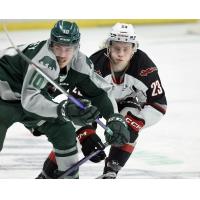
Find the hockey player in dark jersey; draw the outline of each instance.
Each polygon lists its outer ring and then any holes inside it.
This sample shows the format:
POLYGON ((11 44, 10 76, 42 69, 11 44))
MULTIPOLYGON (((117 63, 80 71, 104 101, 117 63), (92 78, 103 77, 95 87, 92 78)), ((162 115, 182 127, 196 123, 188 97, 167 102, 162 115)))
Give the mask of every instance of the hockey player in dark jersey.
MULTIPOLYGON (((158 73, 158 69, 151 59, 142 50, 138 49, 138 40, 137 42, 135 31, 132 25, 118 23, 114 25, 106 42, 106 48, 102 49, 91 56, 90 58, 94 64, 95 71, 112 85, 112 92, 117 102, 119 112, 125 117, 131 133, 129 142, 122 145, 112 145, 108 156, 105 160, 105 165, 103 174, 100 178, 105 179, 116 178, 119 171, 125 165, 133 151, 136 144, 136 141, 141 130, 145 128, 153 125, 159 121, 166 112, 167 104, 164 90, 161 83, 158 73)), ((46 172, 51 178, 51 169, 56 169, 56 163, 54 157, 54 153, 52 152, 46 161, 43 167, 43 172, 46 172)), ((86 142, 89 135, 96 136, 95 132, 95 128, 91 126, 83 127, 76 133, 85 133, 84 137, 86 142)), ((88 140, 89 142, 83 147, 83 154, 87 155, 94 150, 94 140, 88 140)), ((102 151, 101 154, 96 156, 90 161, 98 162, 104 159, 105 155, 102 151)), ((84 143, 84 139, 79 141, 84 143)))
POLYGON ((131 138, 129 143, 120 146, 116 145, 112 145, 108 156, 105 161, 105 165, 103 174, 100 178, 116 178, 118 172, 125 164, 134 150, 137 138, 141 130, 155 124, 162 118, 166 111, 167 103, 164 90, 161 83, 158 73, 158 70, 156 66, 146 53, 139 49, 135 31, 133 25, 118 23, 113 26, 105 46, 107 47, 93 54, 90 58, 94 64, 95 71, 99 74, 113 86, 113 94, 117 102, 119 112, 125 117, 131 133, 131 138))
MULTIPOLYGON (((55 174, 58 177, 64 171, 78 161, 75 129, 74 125, 84 126, 94 121, 100 113, 107 121, 107 125, 113 132, 113 136, 108 135, 105 131, 106 140, 111 144, 119 144, 129 141, 130 133, 127 128, 124 118, 121 114, 117 113, 117 107, 116 102, 111 100, 108 96, 109 86, 103 78, 94 73, 93 65, 89 59, 79 49, 80 33, 76 23, 60 20, 55 25, 52 29, 50 39, 33 44, 19 46, 22 52, 36 63, 41 63, 41 70, 68 90, 75 87, 84 95, 84 99, 79 100, 87 107, 82 110, 69 100, 65 100, 58 103, 54 102, 52 97, 49 92, 49 84, 46 79, 42 76, 18 54, 13 48, 9 48, 1 52, 0 61, 0 150, 2 150, 5 137, 8 128, 15 122, 21 122, 30 130, 36 133, 39 132, 45 134, 50 142, 52 143, 58 168, 55 174), (103 88, 107 88, 107 92, 103 88), (116 125, 119 129, 115 129, 116 125)), ((78 170, 66 177, 67 178, 78 178, 78 170)), ((100 145, 97 147, 101 149, 105 147, 100 145)))

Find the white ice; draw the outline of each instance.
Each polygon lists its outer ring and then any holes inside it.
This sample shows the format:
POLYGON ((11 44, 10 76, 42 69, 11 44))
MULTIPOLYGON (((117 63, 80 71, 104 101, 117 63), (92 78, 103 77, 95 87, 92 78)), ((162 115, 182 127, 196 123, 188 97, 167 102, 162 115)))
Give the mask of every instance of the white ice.
MULTIPOLYGON (((200 83, 199 75, 200 71, 200 35, 187 34, 189 30, 197 25, 191 24, 175 24, 173 25, 136 26, 136 30, 141 49, 147 53, 157 65, 163 86, 164 86, 168 103, 168 108, 167 113, 161 121, 155 125, 141 132, 134 152, 124 168, 119 174, 118 178, 122 179, 149 178, 153 178, 157 179, 164 178, 200 178, 200 134, 199 130, 200 98, 200 91, 199 87, 200 83)), ((45 136, 39 137, 33 137, 21 124, 17 123, 8 130, 3 150, 0 155, 0 178, 9 178, 32 179, 41 171, 43 162, 48 154, 51 150, 51 146, 45 136)), ((81 51, 88 55, 88 56, 99 48, 106 37, 110 29, 98 27, 89 29, 81 28, 81 51)), ((16 44, 30 43, 45 39, 49 37, 49 30, 38 30, 36 31, 25 31, 11 32, 10 34, 16 44)), ((93 178, 101 174, 104 166, 103 162, 96 164, 89 161, 80 167, 80 178, 84 179, 89 178, 93 178)), ((4 49, 10 45, 4 33, 0 31, 0 49, 4 49)), ((103 130, 98 128, 98 133, 103 138, 103 130)), ((80 158, 84 157, 80 151, 80 158)))

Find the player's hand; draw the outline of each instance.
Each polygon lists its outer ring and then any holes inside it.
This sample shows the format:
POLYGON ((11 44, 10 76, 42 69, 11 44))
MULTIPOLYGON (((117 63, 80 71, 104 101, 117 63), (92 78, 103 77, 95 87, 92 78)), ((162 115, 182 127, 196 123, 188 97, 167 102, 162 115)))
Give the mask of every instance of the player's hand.
POLYGON ((85 125, 93 122, 97 118, 100 113, 97 109, 97 107, 93 106, 90 101, 85 99, 81 99, 80 101, 84 106, 85 104, 85 109, 82 109, 70 101, 65 100, 61 102, 58 106, 57 113, 58 111, 58 117, 63 120, 69 120, 74 122, 74 124, 81 126, 85 126, 85 125))
POLYGON ((93 152, 97 150, 102 150, 95 156, 94 156, 90 159, 91 161, 96 163, 100 162, 100 161, 105 159, 106 155, 104 151, 103 151, 105 147, 98 135, 96 134, 96 130, 90 125, 83 127, 76 132, 78 138, 80 143, 82 146, 82 151, 84 155, 84 156, 88 156, 91 152, 93 152))
POLYGON ((120 114, 113 114, 107 121, 107 126, 113 131, 113 135, 108 134, 106 131, 104 132, 106 140, 109 144, 120 145, 128 143, 130 139, 130 133, 128 129, 128 127, 123 116, 120 114))

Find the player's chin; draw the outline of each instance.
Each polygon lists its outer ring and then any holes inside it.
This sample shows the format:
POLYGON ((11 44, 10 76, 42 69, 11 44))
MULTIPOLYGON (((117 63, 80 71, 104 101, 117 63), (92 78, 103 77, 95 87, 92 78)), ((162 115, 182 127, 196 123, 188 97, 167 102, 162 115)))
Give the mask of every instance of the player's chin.
POLYGON ((119 60, 114 63, 117 65, 123 66, 127 64, 126 63, 125 61, 121 61, 121 59, 119 62, 119 60))
POLYGON ((61 68, 65 67, 68 63, 67 61, 58 61, 58 63, 61 68))

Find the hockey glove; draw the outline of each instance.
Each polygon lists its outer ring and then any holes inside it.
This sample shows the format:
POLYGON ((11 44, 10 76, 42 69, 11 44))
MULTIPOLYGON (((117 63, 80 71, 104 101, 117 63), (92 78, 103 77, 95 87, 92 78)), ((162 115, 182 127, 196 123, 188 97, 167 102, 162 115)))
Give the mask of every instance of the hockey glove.
POLYGON ((130 141, 131 143, 135 142, 136 138, 137 139, 139 131, 142 129, 145 124, 145 123, 144 119, 139 118, 135 116, 129 111, 125 117, 126 121, 126 122, 128 125, 130 132, 130 141))
POLYGON ((105 147, 98 135, 97 135, 95 131, 96 131, 92 126, 88 125, 88 126, 83 127, 79 129, 76 133, 80 143, 82 146, 82 151, 85 157, 86 156, 87 156, 92 152, 96 150, 102 150, 97 155, 92 157, 90 160, 91 161, 95 163, 101 162, 100 161, 105 159, 106 155, 104 151, 103 151, 105 147))
POLYGON ((130 133, 128 129, 128 127, 125 121, 123 116, 120 114, 113 114, 107 121, 107 126, 113 131, 113 135, 112 136, 105 131, 104 133, 105 135, 106 141, 110 144, 117 145, 121 145, 129 142, 130 138, 130 133))
POLYGON ((82 109, 70 101, 65 100, 61 102, 58 106, 57 110, 58 116, 59 118, 66 121, 68 120, 73 121, 75 125, 84 126, 92 122, 97 118, 100 113, 99 112, 95 106, 92 106, 90 101, 85 99, 80 99, 81 103, 85 105, 85 109, 82 109))
POLYGON ((138 108, 136 109, 141 110, 141 106, 139 102, 138 103, 138 98, 136 97, 127 97, 127 98, 122 100, 118 102, 117 103, 119 112, 126 107, 138 108))

